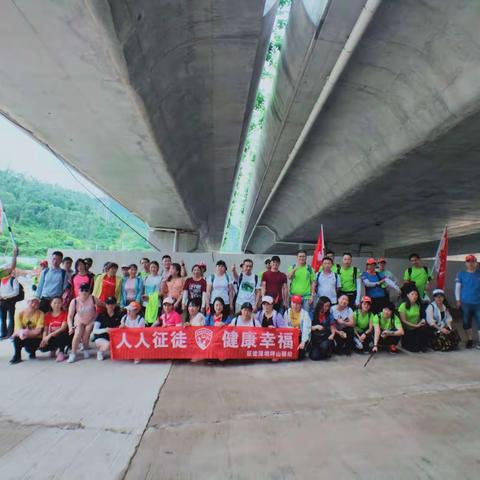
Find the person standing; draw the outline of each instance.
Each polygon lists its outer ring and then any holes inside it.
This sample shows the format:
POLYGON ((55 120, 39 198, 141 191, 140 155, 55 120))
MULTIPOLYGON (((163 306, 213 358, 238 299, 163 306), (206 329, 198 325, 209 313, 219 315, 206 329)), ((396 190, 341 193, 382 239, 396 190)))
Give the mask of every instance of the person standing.
POLYGON ((150 261, 147 257, 143 257, 140 261, 141 269, 139 275, 142 279, 142 281, 145 281, 146 277, 150 274, 150 261))
POLYGON ((220 297, 224 301, 225 307, 225 314, 228 316, 233 315, 234 311, 233 298, 234 298, 233 279, 228 276, 226 263, 222 260, 216 262, 216 270, 214 274, 207 277, 207 303, 210 307, 210 312, 214 312, 212 300, 220 297))
POLYGON ((170 255, 164 255, 162 258, 162 269, 160 274, 162 278, 162 281, 166 282, 170 276, 171 272, 172 260, 170 255))
POLYGON ((330 257, 325 257, 322 262, 322 269, 316 274, 315 290, 318 298, 325 297, 329 298, 331 304, 334 305, 337 303, 337 298, 338 292, 341 288, 341 280, 339 275, 332 271, 333 261, 330 257))
MULTIPOLYGON (((458 273, 456 277, 455 286, 455 296, 457 307, 461 309, 463 318, 463 327, 467 336, 466 348, 473 348, 472 321, 474 318, 479 332, 480 332, 480 271, 478 267, 477 258, 471 254, 465 257, 465 270, 458 273)), ((480 342, 476 347, 480 349, 480 342)))
POLYGON ((253 269, 253 261, 250 259, 245 259, 242 264, 241 271, 239 275, 234 264, 232 268, 232 274, 234 279, 238 286, 238 292, 235 298, 234 304, 235 306, 235 312, 239 312, 242 304, 247 303, 252 304, 254 314, 257 310, 260 302, 261 292, 261 284, 260 286, 258 275, 252 273, 253 269))
POLYGON ((348 305, 352 310, 360 304, 361 286, 360 276, 357 267, 352 266, 352 254, 348 252, 344 252, 342 259, 342 264, 340 267, 336 266, 336 273, 340 276, 341 288, 338 295, 346 295, 348 299, 348 305))
POLYGON ((162 297, 169 297, 175 300, 174 308, 176 312, 181 313, 182 311, 182 304, 183 292, 185 281, 185 277, 182 276, 182 266, 178 263, 172 263, 171 265, 170 274, 166 281, 162 281, 162 297))
POLYGON ((377 314, 381 312, 386 304, 389 303, 389 299, 385 281, 385 277, 384 273, 376 271, 376 260, 373 258, 368 258, 366 264, 366 270, 360 275, 365 288, 366 295, 371 298, 371 311, 373 314, 377 314))
POLYGON ((279 256, 272 256, 271 261, 271 267, 270 271, 265 271, 262 276, 261 291, 261 296, 271 296, 274 300, 274 309, 282 315, 288 307, 288 296, 287 277, 284 273, 279 271, 280 264, 281 262, 279 256))
POLYGON ((45 313, 50 311, 50 303, 53 298, 58 297, 62 297, 69 284, 69 280, 66 271, 61 268, 63 253, 59 251, 52 252, 51 261, 51 266, 42 271, 37 289, 35 294, 40 301, 39 309, 45 313))
POLYGON ((65 271, 67 275, 68 279, 69 283, 70 282, 73 274, 74 274, 74 270, 72 268, 73 263, 73 259, 71 257, 65 256, 62 261, 61 266, 65 271))
POLYGON ((313 269, 310 265, 307 265, 307 252, 302 249, 297 251, 297 263, 288 268, 287 276, 290 282, 290 296, 300 296, 302 299, 302 308, 309 313, 310 317, 312 316, 315 291, 315 273, 313 269))
POLYGON ((206 295, 207 285, 206 281, 203 277, 202 271, 201 267, 196 263, 192 268, 192 276, 186 279, 184 284, 183 295, 183 299, 182 303, 184 310, 188 308, 191 300, 195 299, 199 301, 202 312, 204 314, 206 307, 206 295))
POLYGON ((431 277, 428 267, 421 265, 421 260, 419 254, 413 253, 409 255, 409 259, 411 266, 405 270, 403 278, 404 281, 408 288, 408 284, 414 284, 418 292, 421 302, 429 302, 429 300, 426 296, 426 291, 428 288, 431 277))
POLYGON ((262 282, 263 274, 266 272, 271 270, 271 258, 266 258, 264 261, 264 263, 265 269, 261 272, 259 276, 260 282, 262 282))
POLYGON ((137 264, 130 264, 128 270, 128 277, 122 279, 121 296, 121 300, 120 305, 123 309, 133 301, 141 304, 141 298, 144 291, 144 286, 142 277, 138 273, 137 264))
POLYGON ((78 259, 75 263, 75 272, 72 276, 70 286, 73 290, 72 298, 79 296, 80 285, 87 283, 90 288, 90 292, 93 292, 95 278, 94 274, 88 271, 86 261, 83 259, 78 259))
POLYGON ((97 314, 101 313, 105 308, 105 300, 110 297, 115 297, 118 303, 121 298, 122 276, 117 276, 118 268, 118 264, 109 261, 106 266, 106 273, 99 274, 95 279, 93 295, 97 301, 97 314))
POLYGON ((162 278, 159 274, 159 264, 156 260, 150 262, 150 274, 145 278, 144 285, 144 293, 142 297, 143 305, 145 308, 145 316, 144 320, 146 326, 150 326, 155 323, 158 317, 158 312, 160 308, 161 284, 162 278))
POLYGON ((400 293, 400 289, 397 278, 395 276, 391 271, 386 268, 386 259, 382 257, 377 259, 377 271, 385 276, 385 282, 387 287, 388 295, 390 302, 394 303, 398 300, 400 293))
POLYGON ((12 341, 14 348, 14 355, 10 361, 10 364, 15 364, 21 362, 21 351, 23 347, 29 354, 30 359, 36 359, 36 351, 39 347, 42 340, 42 333, 44 325, 44 313, 39 309, 40 301, 36 296, 29 300, 25 309, 16 313, 15 318, 15 328, 12 337, 12 341))

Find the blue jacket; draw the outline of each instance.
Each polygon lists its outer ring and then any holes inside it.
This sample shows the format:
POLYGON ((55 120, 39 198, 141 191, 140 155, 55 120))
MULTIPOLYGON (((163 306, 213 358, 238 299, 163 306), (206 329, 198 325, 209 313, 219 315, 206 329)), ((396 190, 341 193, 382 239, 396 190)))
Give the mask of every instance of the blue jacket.
MULTIPOLYGON (((141 277, 137 276, 135 279, 135 301, 141 304, 141 297, 143 294, 144 289, 144 285, 143 281, 141 277)), ((126 282, 129 277, 122 278, 121 293, 121 307, 125 307, 127 303, 126 292, 126 282)))

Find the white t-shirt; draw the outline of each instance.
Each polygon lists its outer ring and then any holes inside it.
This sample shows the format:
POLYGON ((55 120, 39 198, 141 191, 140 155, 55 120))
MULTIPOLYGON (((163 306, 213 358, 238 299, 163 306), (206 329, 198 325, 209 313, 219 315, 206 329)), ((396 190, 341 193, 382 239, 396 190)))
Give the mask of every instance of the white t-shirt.
POLYGON ((337 289, 340 289, 341 287, 340 275, 336 274, 333 271, 326 275, 322 270, 317 276, 317 296, 325 296, 330 299, 332 304, 337 304, 337 289))
POLYGON ((145 324, 143 316, 137 315, 136 319, 132 319, 126 315, 125 314, 121 321, 122 325, 124 325, 129 328, 141 328, 145 327, 145 324))
POLYGON ((205 326, 205 319, 204 315, 200 312, 199 312, 191 319, 190 320, 190 324, 193 326, 205 326))
POLYGON ((257 282, 255 282, 255 274, 247 275, 243 273, 242 274, 241 282, 238 286, 238 293, 236 303, 240 305, 246 302, 252 303, 252 307, 256 302, 256 290, 260 289, 260 280, 257 275, 257 282))
POLYGON ((252 317, 247 321, 244 320, 241 315, 239 315, 232 321, 231 326, 246 327, 261 327, 261 325, 254 317, 252 313, 252 317))
POLYGON ((213 274, 213 284, 212 281, 212 275, 207 276, 207 285, 212 285, 210 299, 211 304, 218 296, 222 298, 226 305, 229 305, 230 302, 229 297, 229 285, 233 284, 232 278, 227 274, 220 276, 213 274))
POLYGON ((335 320, 335 328, 338 330, 344 330, 342 329, 346 327, 342 324, 338 323, 337 319, 338 320, 340 319, 344 321, 348 321, 348 320, 353 314, 353 310, 349 307, 345 308, 344 310, 340 310, 338 309, 338 305, 334 305, 331 309, 332 315, 335 320))

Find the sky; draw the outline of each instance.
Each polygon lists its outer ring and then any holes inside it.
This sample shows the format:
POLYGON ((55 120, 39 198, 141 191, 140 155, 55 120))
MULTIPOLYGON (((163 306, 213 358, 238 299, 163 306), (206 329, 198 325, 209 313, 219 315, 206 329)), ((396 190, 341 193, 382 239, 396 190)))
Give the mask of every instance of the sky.
MULTIPOLYGON (((48 183, 61 185, 65 188, 82 192, 87 193, 83 187, 69 174, 65 167, 53 154, 24 131, 2 115, 0 115, 0 170, 5 170, 9 169, 35 178, 40 181, 48 183)), ((75 172, 75 175, 79 178, 98 194, 99 190, 83 177, 75 172)))

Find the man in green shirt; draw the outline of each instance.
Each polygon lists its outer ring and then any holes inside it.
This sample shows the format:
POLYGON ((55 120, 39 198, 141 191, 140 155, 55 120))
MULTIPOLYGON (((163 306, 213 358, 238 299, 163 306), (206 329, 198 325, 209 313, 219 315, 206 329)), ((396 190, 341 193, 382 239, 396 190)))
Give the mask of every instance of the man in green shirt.
POLYGON ((307 253, 304 249, 297 252, 297 263, 289 267, 287 277, 290 282, 290 296, 302 296, 302 308, 307 311, 312 318, 313 303, 315 292, 315 273, 313 269, 310 265, 307 265, 307 253))
POLYGON ((338 266, 334 267, 333 271, 340 275, 341 287, 338 296, 345 295, 349 298, 349 307, 353 309, 360 304, 361 286, 360 276, 357 267, 352 266, 352 254, 348 252, 344 252, 342 259, 342 264, 340 268, 338 266))
POLYGON ((420 299, 422 301, 429 301, 428 297, 425 300, 425 293, 428 288, 431 277, 429 272, 428 267, 421 265, 421 260, 419 254, 413 253, 408 257, 411 265, 408 269, 406 269, 404 274, 403 279, 406 283, 414 283, 419 293, 420 299))

